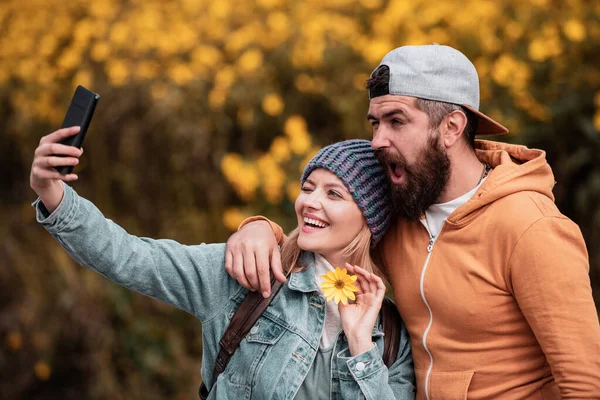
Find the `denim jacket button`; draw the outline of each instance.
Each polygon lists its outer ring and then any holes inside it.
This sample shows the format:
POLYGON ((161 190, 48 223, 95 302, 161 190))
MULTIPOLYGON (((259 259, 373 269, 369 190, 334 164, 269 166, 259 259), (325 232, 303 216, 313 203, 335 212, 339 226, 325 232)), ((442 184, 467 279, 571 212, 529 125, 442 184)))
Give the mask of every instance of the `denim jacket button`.
POLYGON ((358 362, 355 367, 356 370, 359 371, 363 371, 365 368, 365 363, 361 362, 358 362))
POLYGON ((257 327, 259 326, 254 326, 250 329, 249 333, 253 335, 257 333, 259 328, 257 327))

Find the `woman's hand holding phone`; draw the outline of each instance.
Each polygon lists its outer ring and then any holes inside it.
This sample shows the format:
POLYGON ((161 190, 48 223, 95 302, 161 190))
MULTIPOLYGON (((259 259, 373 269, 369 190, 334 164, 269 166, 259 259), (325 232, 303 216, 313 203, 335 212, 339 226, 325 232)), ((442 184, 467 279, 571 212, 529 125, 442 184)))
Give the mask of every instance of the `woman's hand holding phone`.
POLYGON ((54 168, 64 166, 76 166, 79 162, 79 158, 83 152, 83 150, 73 146, 62 144, 60 142, 77 134, 80 130, 79 126, 60 129, 50 134, 43 137, 35 151, 30 176, 30 186, 37 193, 47 210, 51 213, 57 208, 61 201, 64 193, 63 185, 61 181, 70 182, 78 179, 77 175, 73 173, 65 175, 61 174, 54 168))

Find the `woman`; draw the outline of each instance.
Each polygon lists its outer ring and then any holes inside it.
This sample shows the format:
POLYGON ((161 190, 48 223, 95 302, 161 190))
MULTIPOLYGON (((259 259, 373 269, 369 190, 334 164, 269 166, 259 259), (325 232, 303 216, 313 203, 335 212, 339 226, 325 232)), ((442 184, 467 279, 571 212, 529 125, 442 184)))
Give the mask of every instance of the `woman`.
POLYGON ((209 399, 356 399, 414 399, 414 376, 408 336, 404 327, 397 359, 388 371, 382 361, 383 338, 378 317, 385 289, 369 250, 382 236, 389 223, 390 211, 388 207, 386 181, 368 141, 356 140, 341 142, 324 148, 308 163, 301 180, 302 190, 295 203, 298 226, 283 246, 283 263, 289 275, 288 280, 232 356, 227 367, 215 384, 212 374, 220 340, 233 314, 249 292, 228 276, 223 267, 225 260, 225 244, 186 246, 170 240, 156 240, 131 236, 115 223, 105 218, 95 206, 62 182, 77 180, 76 174, 60 175, 53 167, 77 164, 82 151, 59 143, 63 139, 78 132, 78 127, 59 130, 43 138, 35 153, 30 182, 40 198, 34 202, 38 220, 59 242, 77 262, 96 271, 123 286, 160 300, 193 314, 203 323, 202 379, 210 391, 209 399), (360 265, 364 268, 348 266, 357 276, 356 302, 352 304, 326 302, 320 287, 321 276, 347 263, 360 265))

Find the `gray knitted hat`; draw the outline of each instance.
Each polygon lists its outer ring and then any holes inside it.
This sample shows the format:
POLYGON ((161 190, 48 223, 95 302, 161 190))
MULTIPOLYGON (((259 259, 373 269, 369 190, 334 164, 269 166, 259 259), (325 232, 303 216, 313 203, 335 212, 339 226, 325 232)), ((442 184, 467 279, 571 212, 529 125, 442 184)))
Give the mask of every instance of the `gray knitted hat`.
POLYGON ((371 232, 371 248, 378 243, 389 226, 391 214, 388 180, 377 159, 369 141, 365 140, 347 140, 330 145, 319 151, 306 166, 301 178, 302 186, 312 171, 319 168, 326 169, 339 177, 352 195, 364 216, 371 232))

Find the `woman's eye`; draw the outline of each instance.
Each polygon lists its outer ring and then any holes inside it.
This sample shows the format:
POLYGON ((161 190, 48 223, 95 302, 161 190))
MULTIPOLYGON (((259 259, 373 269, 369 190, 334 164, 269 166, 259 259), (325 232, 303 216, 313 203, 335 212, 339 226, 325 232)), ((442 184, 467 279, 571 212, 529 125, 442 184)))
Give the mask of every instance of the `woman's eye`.
POLYGON ((341 194, 338 193, 334 191, 330 191, 329 194, 334 197, 338 198, 342 198, 341 194))
POLYGON ((307 193, 312 191, 312 189, 308 187, 301 187, 301 191, 307 193))

